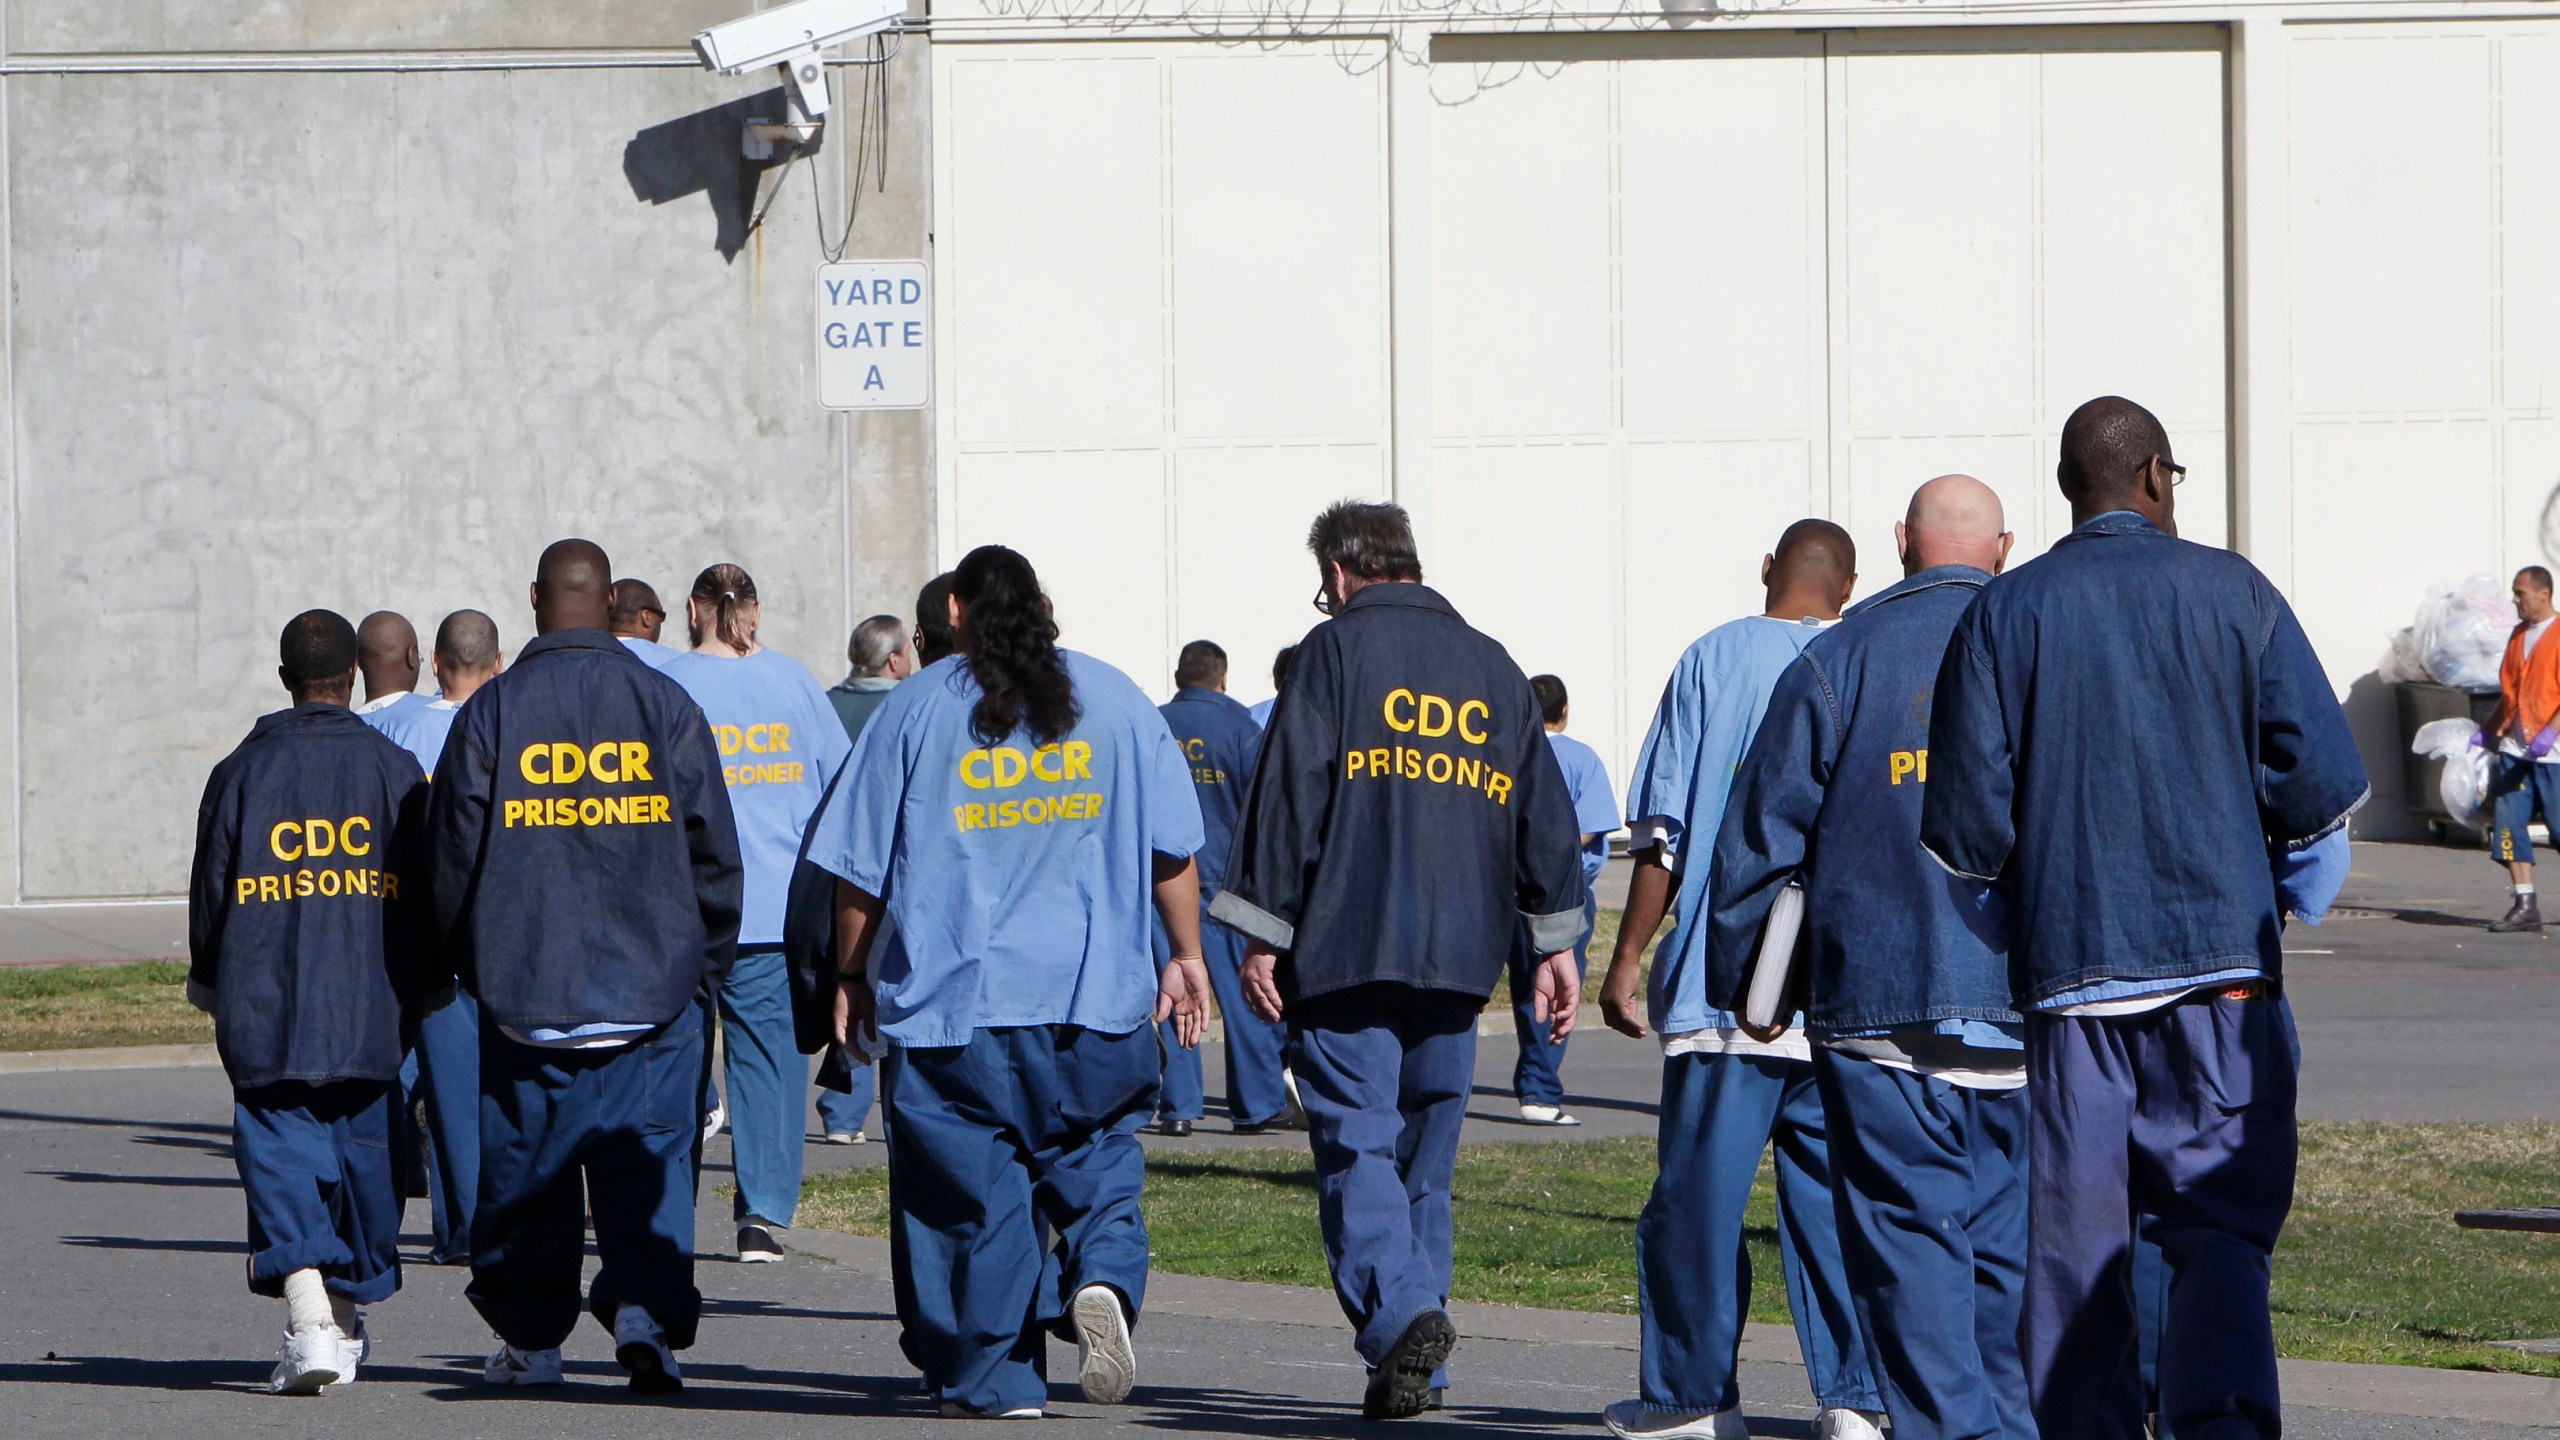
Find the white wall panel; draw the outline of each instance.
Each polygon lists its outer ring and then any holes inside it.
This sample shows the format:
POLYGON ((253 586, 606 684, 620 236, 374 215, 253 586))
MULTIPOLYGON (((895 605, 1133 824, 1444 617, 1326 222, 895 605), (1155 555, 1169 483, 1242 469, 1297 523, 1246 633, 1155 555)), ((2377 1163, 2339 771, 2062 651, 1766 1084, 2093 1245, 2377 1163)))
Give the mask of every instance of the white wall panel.
MULTIPOLYGON (((2025 430, 2035 419, 2035 57, 2028 55, 1855 55, 1845 70, 1846 209, 1838 224, 1847 253, 1847 348, 1848 422, 1856 433, 1954 434, 2025 430)), ((1843 522, 1871 527, 1879 518, 1853 506, 1843 522)))
POLYGON ((952 215, 943 228, 947 343, 968 360, 944 395, 963 443, 1151 439, 1161 430, 1165 397, 1162 252, 1161 82, 1156 64, 1127 58, 1050 58, 1031 62, 965 59, 947 65, 949 125, 940 169, 948 178, 952 215))
POLYGON ((1570 64, 1554 77, 1524 80, 1423 117, 1432 129, 1433 418, 1444 436, 1598 435, 1614 425, 1611 196, 1611 66, 1570 64))
POLYGON ((1386 428, 1384 194, 1380 172, 1385 113, 1329 55, 1274 55, 1243 63, 1226 53, 1175 60, 1170 66, 1174 276, 1175 426, 1184 437, 1378 435, 1386 428))
MULTIPOLYGON (((1312 607, 1317 572, 1303 542, 1309 523, 1324 506, 1343 498, 1383 499, 1389 495, 1388 465, 1383 445, 1185 449, 1176 458, 1175 616, 1174 647, 1202 637, 1214 640, 1230 653, 1230 693, 1249 703, 1270 696, 1269 663, 1276 649, 1296 642, 1322 618, 1312 607)), ((1137 676, 1153 692, 1171 686, 1169 659, 1162 673, 1137 676)))
POLYGON ((1747 57, 1628 64, 1619 75, 1619 266, 1623 333, 1623 422, 1629 434, 1784 431, 1806 433, 1820 424, 1825 393, 1822 319, 1822 76, 1820 66, 1800 56, 1747 57))
POLYGON ((1156 450, 1090 451, 1049 454, 978 454, 965 457, 959 466, 956 553, 989 543, 1009 545, 1030 559, 1050 595, 1064 645, 1108 660, 1154 690, 1169 684, 1169 675, 1155 679, 1169 627, 1167 553, 1171 530, 1164 457, 1156 450))
POLYGON ((2492 396, 2495 258, 2492 46, 2484 37, 2412 38, 2377 29, 2347 39, 2295 44, 2293 68, 2293 403, 2297 414, 2440 412, 2484 407, 2492 396))
POLYGON ((1820 509, 1821 449, 1810 439, 1630 444, 1625 449, 1623 653, 1625 660, 1629 760, 1679 654, 1706 629, 1762 607, 1761 562, 1787 524, 1820 509))

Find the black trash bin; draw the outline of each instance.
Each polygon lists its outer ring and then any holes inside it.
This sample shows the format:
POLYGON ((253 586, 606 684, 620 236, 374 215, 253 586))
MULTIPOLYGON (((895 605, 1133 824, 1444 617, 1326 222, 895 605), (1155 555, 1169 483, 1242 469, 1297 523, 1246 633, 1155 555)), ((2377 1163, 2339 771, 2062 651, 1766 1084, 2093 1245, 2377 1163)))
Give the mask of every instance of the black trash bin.
POLYGON ((2485 727, 2494 716, 2501 697, 2497 688, 2468 689, 2425 682, 2402 682, 2394 684, 2406 796, 2412 813, 2426 822, 2438 840, 2478 843, 2484 838, 2485 828, 2457 826, 2439 798, 2442 761, 2414 753, 2411 748, 2419 728, 2438 719, 2467 718, 2485 727))

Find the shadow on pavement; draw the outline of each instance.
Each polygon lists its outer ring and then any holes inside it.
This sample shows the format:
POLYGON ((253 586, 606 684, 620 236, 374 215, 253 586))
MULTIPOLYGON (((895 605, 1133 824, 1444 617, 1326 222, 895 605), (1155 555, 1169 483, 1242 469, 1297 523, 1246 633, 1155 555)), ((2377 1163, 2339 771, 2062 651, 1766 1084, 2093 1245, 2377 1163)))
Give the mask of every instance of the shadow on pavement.
MULTIPOLYGON (((1361 1419, 1357 1402, 1313 1403, 1298 1397, 1229 1390, 1153 1391, 1142 1387, 1131 1400, 1145 1411, 1127 1416, 1126 1424, 1190 1434, 1311 1437, 1373 1438, 1383 1433, 1379 1424, 1361 1419)), ((1561 1433, 1588 1434, 1594 1427, 1590 1416, 1574 1411, 1469 1406, 1461 1403, 1421 1420, 1463 1424, 1470 1436, 1491 1440, 1538 1440, 1561 1433)), ((1760 1429, 1755 1421, 1754 1435, 1809 1435, 1806 1430, 1760 1429)))
POLYGON ((215 1188, 238 1190, 240 1182, 236 1176, 128 1175, 89 1171, 63 1170, 31 1170, 28 1174, 61 1180, 67 1183, 188 1188, 215 1188))
POLYGON ((80 1248, 145 1252, 171 1252, 245 1255, 249 1249, 245 1242, 189 1239, 150 1239, 126 1236, 65 1235, 60 1243, 80 1248))
POLYGON ((139 1122, 132 1117, 104 1117, 66 1114, 58 1112, 0 1109, 0 1121, 22 1121, 128 1130, 145 1129, 157 1132, 181 1132, 222 1137, 226 1146, 234 1128, 228 1123, 196 1123, 161 1121, 139 1122))

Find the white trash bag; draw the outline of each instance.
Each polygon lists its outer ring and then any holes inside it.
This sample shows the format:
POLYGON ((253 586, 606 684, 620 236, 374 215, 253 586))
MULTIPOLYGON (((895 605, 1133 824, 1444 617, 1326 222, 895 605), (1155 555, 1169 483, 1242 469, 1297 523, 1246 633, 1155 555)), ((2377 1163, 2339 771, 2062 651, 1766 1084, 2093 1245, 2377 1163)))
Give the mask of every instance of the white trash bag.
POLYGON ((2468 718, 2451 718, 2428 722, 2416 731, 2411 752, 2443 761, 2438 790, 2446 811, 2456 823, 2469 828, 2483 825, 2493 763, 2492 750, 2471 744, 2480 727, 2468 718))
POLYGON ((2494 577, 2480 573, 2457 584, 2432 587, 2411 628, 2410 645, 2419 663, 2436 683, 2468 689, 2496 689, 2506 644, 2518 620, 2510 596, 2494 577))

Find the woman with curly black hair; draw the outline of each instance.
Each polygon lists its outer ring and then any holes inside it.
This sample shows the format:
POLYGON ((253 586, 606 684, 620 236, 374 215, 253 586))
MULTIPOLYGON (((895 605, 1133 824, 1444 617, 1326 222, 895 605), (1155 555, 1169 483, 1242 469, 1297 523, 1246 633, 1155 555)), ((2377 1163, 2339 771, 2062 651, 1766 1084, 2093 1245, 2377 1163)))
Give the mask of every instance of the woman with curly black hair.
POLYGON ((861 735, 836 797, 816 825, 806 858, 838 876, 839 1037, 860 1052, 895 1054, 885 1091, 906 1348, 949 1415, 1037 1416, 1047 1396, 1040 1360, 1051 1329, 1077 1339, 1083 1394, 1098 1404, 1124 1400, 1136 1378, 1130 1331, 1143 1299, 1149 1246, 1139 1206, 1144 1164, 1133 1130, 1155 1107, 1163 1062, 1154 1022, 1172 1017, 1180 1045, 1196 1046, 1210 988, 1200 951, 1195 853, 1204 835, 1188 765, 1153 703, 1119 670, 1057 645, 1058 628, 1032 565, 1017 552, 992 545, 972 551, 952 574, 948 610, 959 649, 894 690, 861 735), (1169 934, 1175 959, 1158 976, 1151 948, 1150 900, 1169 934), (1057 1232, 1054 1256, 1040 1252, 1042 1225, 1057 1232))

